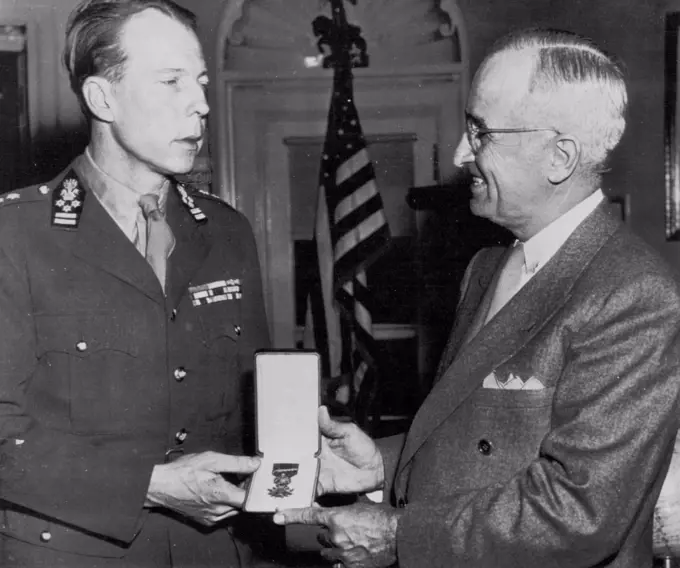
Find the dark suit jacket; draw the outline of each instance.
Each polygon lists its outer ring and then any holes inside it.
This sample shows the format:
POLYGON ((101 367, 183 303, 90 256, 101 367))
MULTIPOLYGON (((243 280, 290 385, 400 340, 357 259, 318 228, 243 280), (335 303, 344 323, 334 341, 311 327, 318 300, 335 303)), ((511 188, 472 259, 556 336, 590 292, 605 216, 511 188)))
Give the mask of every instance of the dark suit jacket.
MULTIPOLYGON (((53 193, 62 191, 64 179, 78 179, 78 160, 75 166, 45 186, 34 186, 6 196, 0 212, 0 463, 0 534, 56 550, 106 557, 124 557, 137 540, 160 538, 158 546, 174 546, 173 529, 184 534, 179 540, 205 546, 204 532, 169 517, 147 512, 143 506, 152 468, 169 457, 208 450, 239 454, 254 450, 244 440, 244 413, 252 404, 247 399, 255 350, 269 345, 257 255, 251 229, 244 217, 216 198, 197 193, 191 196, 208 220, 201 224, 173 188, 168 196, 167 217, 176 240, 168 271, 168 292, 166 298, 152 270, 81 180, 77 182, 86 193, 78 228, 52 226, 53 193), (195 307, 188 287, 237 279, 243 296, 195 307)), ((238 565, 231 539, 225 530, 219 539, 227 544, 220 566, 238 565)))
POLYGON ((678 402, 680 387, 680 295, 674 277, 653 251, 600 206, 577 229, 558 252, 476 336, 465 340, 505 251, 491 248, 478 254, 469 267, 456 320, 435 385, 419 410, 405 440, 391 440, 384 453, 388 467, 393 464, 393 500, 405 510, 398 529, 398 558, 401 567, 494 568, 600 567, 638 568, 652 565, 652 512, 667 468, 678 424, 678 402), (493 374, 502 382, 513 375, 525 381, 533 377, 544 387, 537 390, 506 390, 485 388, 483 382, 493 374))

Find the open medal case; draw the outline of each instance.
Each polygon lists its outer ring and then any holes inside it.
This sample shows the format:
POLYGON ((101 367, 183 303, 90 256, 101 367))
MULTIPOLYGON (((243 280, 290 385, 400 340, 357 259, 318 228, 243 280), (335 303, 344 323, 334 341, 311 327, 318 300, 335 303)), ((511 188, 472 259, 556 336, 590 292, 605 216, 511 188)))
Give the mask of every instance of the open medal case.
POLYGON ((244 506, 245 512, 264 513, 274 512, 278 509, 310 507, 314 502, 319 465, 320 437, 318 422, 318 409, 320 402, 320 358, 317 352, 303 350, 268 350, 256 352, 255 358, 257 450, 262 460, 260 467, 250 479, 244 506))

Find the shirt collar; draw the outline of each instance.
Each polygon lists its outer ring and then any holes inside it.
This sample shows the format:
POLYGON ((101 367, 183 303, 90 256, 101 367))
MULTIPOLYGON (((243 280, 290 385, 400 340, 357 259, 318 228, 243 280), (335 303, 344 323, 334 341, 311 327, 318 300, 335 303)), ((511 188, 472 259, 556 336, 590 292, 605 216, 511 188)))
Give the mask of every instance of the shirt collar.
MULTIPOLYGON (((88 146, 84 153, 84 159, 80 160, 79 174, 83 176, 87 186, 95 195, 105 209, 128 237, 134 234, 137 218, 141 210, 138 201, 142 193, 120 182, 108 174, 94 162, 88 146)), ((164 212, 167 201, 169 183, 161 191, 159 197, 159 207, 164 212)))
POLYGON ((599 189, 589 196, 524 243, 525 269, 528 274, 533 274, 551 259, 557 251, 582 222, 591 214, 604 198, 603 190, 599 189))

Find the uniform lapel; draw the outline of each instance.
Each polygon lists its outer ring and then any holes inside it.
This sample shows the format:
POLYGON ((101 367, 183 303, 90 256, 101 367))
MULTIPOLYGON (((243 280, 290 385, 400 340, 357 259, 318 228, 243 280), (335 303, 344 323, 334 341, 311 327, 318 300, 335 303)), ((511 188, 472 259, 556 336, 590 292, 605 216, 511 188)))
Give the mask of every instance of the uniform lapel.
MULTIPOLYGON (((594 256, 620 224, 602 204, 574 232, 556 254, 510 301, 504 308, 467 343, 461 346, 452 363, 445 369, 413 420, 400 460, 398 473, 402 471, 427 438, 480 384, 489 373, 512 357, 535 336, 548 319, 564 305, 576 281, 589 264, 594 256)), ((484 274, 483 279, 491 278, 484 274)))
POLYGON ((104 271, 136 288, 153 300, 160 303, 164 301, 162 290, 151 268, 135 247, 103 207, 93 193, 85 188, 86 195, 73 247, 73 254, 85 262, 104 271))
POLYGON ((177 307, 192 278, 205 261, 212 246, 210 237, 209 222, 203 223, 196 221, 180 198, 174 186, 168 194, 167 211, 167 219, 175 238, 175 247, 170 257, 169 262, 167 293, 168 300, 172 307, 177 307))

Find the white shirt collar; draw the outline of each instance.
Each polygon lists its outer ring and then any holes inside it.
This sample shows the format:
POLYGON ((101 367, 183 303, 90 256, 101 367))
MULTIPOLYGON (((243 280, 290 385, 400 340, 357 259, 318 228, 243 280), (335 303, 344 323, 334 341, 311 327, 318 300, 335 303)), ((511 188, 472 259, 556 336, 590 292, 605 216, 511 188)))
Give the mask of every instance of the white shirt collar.
POLYGON ((558 250, 582 222, 591 214, 604 198, 603 190, 599 189, 589 196, 524 243, 525 271, 529 277, 534 274, 553 257, 558 250))

